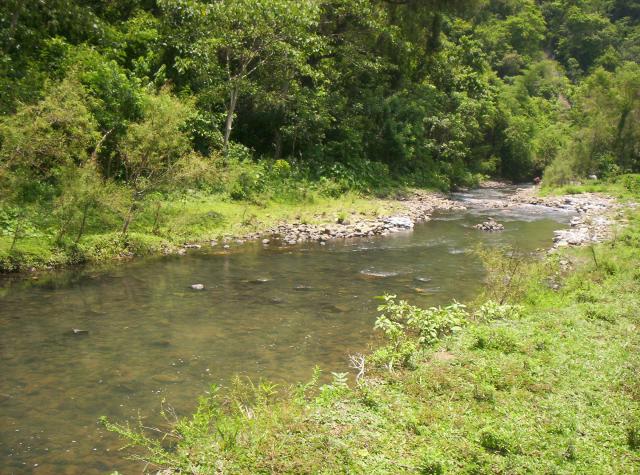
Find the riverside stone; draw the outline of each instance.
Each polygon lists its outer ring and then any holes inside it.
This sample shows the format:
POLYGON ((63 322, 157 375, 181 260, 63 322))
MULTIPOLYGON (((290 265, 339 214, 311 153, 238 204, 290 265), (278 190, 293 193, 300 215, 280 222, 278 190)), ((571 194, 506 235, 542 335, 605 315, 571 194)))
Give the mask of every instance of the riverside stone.
POLYGON ((493 232, 500 231, 504 230, 504 225, 499 223, 493 218, 489 218, 488 220, 482 223, 475 225, 474 228, 485 231, 489 232, 493 232))

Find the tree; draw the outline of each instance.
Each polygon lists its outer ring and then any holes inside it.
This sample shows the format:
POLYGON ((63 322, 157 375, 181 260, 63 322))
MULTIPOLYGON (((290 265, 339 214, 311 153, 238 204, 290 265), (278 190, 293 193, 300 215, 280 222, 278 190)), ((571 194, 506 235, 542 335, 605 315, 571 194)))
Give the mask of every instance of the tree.
POLYGON ((313 32, 318 20, 317 2, 310 1, 292 2, 284 0, 232 0, 210 4, 165 0, 161 4, 166 14, 175 20, 177 15, 182 23, 189 23, 184 36, 174 39, 177 51, 175 66, 179 73, 190 73, 195 75, 196 85, 207 93, 223 92, 224 104, 223 148, 227 151, 239 99, 242 93, 252 94, 261 89, 261 84, 253 79, 260 73, 266 70, 270 73, 289 80, 296 73, 311 73, 307 68, 307 58, 320 48, 319 39, 313 32))
POLYGON ((139 203, 144 197, 146 193, 167 183, 180 159, 191 151, 190 139, 184 128, 188 120, 194 113, 190 104, 185 101, 180 101, 169 93, 169 89, 162 89, 158 95, 152 94, 145 97, 143 107, 143 119, 139 122, 130 125, 124 137, 118 145, 118 149, 123 161, 127 182, 132 188, 129 209, 124 219, 122 233, 126 234, 137 210, 139 203))

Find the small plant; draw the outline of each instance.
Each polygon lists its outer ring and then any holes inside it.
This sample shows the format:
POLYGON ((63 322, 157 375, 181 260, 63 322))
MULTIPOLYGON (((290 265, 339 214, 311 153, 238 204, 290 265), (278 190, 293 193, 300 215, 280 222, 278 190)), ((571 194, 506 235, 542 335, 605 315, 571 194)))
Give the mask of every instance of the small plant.
POLYGON ((417 467, 418 473, 425 475, 441 475, 445 473, 445 466, 442 460, 442 456, 434 451, 431 450, 424 453, 417 467))
POLYGON ((487 402, 491 403, 495 402, 496 389, 490 384, 486 383, 481 383, 474 386, 473 396, 476 401, 481 402, 487 402))
POLYGON ((615 322, 618 317, 616 313, 615 309, 610 306, 605 305, 589 304, 585 310, 585 315, 588 319, 592 320, 596 320, 605 321, 611 323, 615 322))
POLYGON ((476 251, 486 270, 485 287, 485 296, 500 305, 510 301, 512 302, 520 300, 525 294, 527 289, 527 285, 532 268, 525 265, 525 256, 520 255, 512 249, 504 251, 494 250, 479 247, 476 251))
POLYGON ((577 454, 575 444, 572 440, 567 446, 567 447, 563 454, 563 458, 568 461, 575 461, 577 458, 577 454))
POLYGON ((480 328, 475 331, 475 341, 472 347, 473 349, 488 350, 496 350, 506 354, 512 353, 518 350, 518 345, 514 335, 504 328, 480 328))
POLYGON ((516 444, 512 441, 508 434, 503 430, 488 428, 480 432, 480 444, 485 450, 499 454, 504 456, 513 453, 517 452, 516 444))
POLYGON ((455 302, 445 307, 434 307, 423 309, 409 304, 403 300, 396 301, 397 295, 385 295, 380 298, 385 301, 377 308, 382 314, 377 318, 374 328, 382 331, 391 344, 378 350, 373 355, 373 361, 386 364, 392 371, 394 363, 399 362, 404 366, 409 368, 413 366, 413 356, 420 347, 424 347, 434 344, 440 339, 457 331, 465 324, 468 316, 464 305, 455 302))
POLYGON ((523 310, 523 307, 519 305, 500 304, 492 300, 487 300, 484 304, 483 303, 473 315, 480 321, 488 322, 496 320, 512 319, 513 320, 520 318, 523 310))
POLYGON ((635 450, 640 450, 640 424, 635 424, 627 429, 627 443, 630 449, 635 450))
POLYGON ((332 382, 321 387, 320 390, 320 400, 323 401, 328 402, 340 397, 349 391, 348 380, 348 373, 344 372, 332 372, 332 382))
POLYGON ((420 344, 425 346, 433 344, 441 338, 457 331, 465 324, 468 316, 465 305, 455 302, 445 307, 433 307, 424 309, 408 304, 405 300, 396 301, 397 295, 386 295, 382 297, 384 304, 378 306, 378 311, 383 312, 376 321, 375 329, 383 329, 388 338, 394 341, 398 339, 405 327, 417 336, 420 344))

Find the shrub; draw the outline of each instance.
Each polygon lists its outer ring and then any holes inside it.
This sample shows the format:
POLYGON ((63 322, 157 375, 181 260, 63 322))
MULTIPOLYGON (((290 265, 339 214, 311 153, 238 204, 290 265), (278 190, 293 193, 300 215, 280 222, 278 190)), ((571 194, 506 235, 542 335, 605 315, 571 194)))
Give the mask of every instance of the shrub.
POLYGON ((426 346, 434 343, 444 336, 451 334, 460 329, 466 322, 468 315, 463 304, 455 302, 445 307, 432 307, 428 309, 423 309, 409 304, 403 300, 396 302, 396 295, 386 295, 382 297, 385 303, 378 307, 378 311, 383 312, 376 321, 375 328, 383 330, 388 337, 395 340, 405 327, 410 332, 416 335, 420 344, 426 346))

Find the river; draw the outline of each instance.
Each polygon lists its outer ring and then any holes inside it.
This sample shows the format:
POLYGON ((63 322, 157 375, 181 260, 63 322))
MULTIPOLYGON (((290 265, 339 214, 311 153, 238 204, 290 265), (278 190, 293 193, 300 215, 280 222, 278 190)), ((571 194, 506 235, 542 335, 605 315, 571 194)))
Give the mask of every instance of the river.
POLYGON ((124 460, 119 439, 98 426, 98 416, 105 415, 114 421, 135 421, 139 415, 155 422, 163 398, 184 416, 193 409, 197 398, 213 383, 225 385, 234 374, 285 383, 309 379, 316 363, 326 372, 347 370, 347 354, 366 350, 372 341, 378 294, 395 293, 417 305, 426 306, 473 298, 482 287, 483 268, 471 251, 479 244, 494 246, 511 245, 526 252, 551 246, 553 231, 567 225, 569 213, 534 207, 504 210, 485 209, 476 199, 501 199, 510 190, 480 190, 452 196, 469 204, 472 209, 435 214, 431 221, 417 225, 414 230, 385 237, 333 241, 324 246, 314 243, 283 247, 247 244, 232 252, 209 249, 178 256, 143 259, 103 269, 80 268, 43 275, 38 280, 8 279, 0 282, 0 354, 2 370, 0 385, 0 473, 104 474, 116 469, 123 473, 140 473, 143 465, 124 460), (486 233, 472 227, 490 215, 506 225, 504 232, 486 233), (201 282, 205 290, 191 290, 190 285, 201 282))

